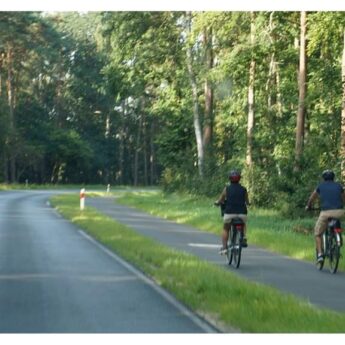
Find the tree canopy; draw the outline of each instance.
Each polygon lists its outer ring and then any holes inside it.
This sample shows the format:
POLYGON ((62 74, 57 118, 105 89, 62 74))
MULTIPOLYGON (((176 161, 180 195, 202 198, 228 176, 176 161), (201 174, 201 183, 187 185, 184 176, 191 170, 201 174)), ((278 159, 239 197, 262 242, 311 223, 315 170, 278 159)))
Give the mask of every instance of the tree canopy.
POLYGON ((338 177, 344 176, 345 148, 345 12, 133 12, 56 13, 34 12, 0 12, 0 158, 0 181, 11 182, 62 183, 90 183, 148 185, 161 184, 168 190, 184 189, 199 194, 217 195, 226 181, 228 171, 235 167, 241 170, 254 204, 266 206, 274 204, 289 212, 291 204, 300 208, 324 169, 334 169, 338 177))

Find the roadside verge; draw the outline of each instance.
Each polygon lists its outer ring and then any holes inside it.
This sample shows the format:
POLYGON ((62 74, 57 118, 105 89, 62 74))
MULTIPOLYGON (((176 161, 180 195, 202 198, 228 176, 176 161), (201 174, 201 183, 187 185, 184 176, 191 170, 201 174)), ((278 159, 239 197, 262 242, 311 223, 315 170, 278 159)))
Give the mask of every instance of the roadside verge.
POLYGON ((98 241, 138 268, 190 308, 225 332, 229 332, 239 328, 242 332, 261 333, 342 333, 345 320, 344 314, 316 308, 290 295, 281 293, 275 289, 261 284, 250 282, 218 267, 189 254, 173 250, 146 237, 138 235, 135 231, 90 208, 80 211, 78 201, 75 195, 63 195, 52 198, 52 205, 66 218, 70 220, 89 234, 98 241))

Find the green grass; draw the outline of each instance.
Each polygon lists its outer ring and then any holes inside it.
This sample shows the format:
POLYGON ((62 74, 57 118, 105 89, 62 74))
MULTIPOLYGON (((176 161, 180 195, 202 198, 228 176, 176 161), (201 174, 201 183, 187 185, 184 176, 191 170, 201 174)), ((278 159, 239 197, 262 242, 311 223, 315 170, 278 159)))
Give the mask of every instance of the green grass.
MULTIPOLYGON (((254 244, 271 251, 299 259, 313 262, 315 259, 314 238, 312 231, 316 218, 296 219, 292 220, 281 217, 278 212, 273 210, 255 209, 250 208, 248 212, 248 229, 247 234, 249 245, 254 244)), ((220 216, 220 210, 213 206, 214 199, 196 197, 184 194, 167 194, 157 191, 155 192, 136 192, 121 194, 117 200, 119 203, 135 207, 143 210, 153 215, 159 216, 179 223, 188 224, 197 228, 220 236, 222 229, 222 220, 220 216)), ((340 265, 340 269, 345 269, 345 260, 341 260, 340 265)))
POLYGON ((238 277, 231 272, 201 260, 194 256, 171 249, 137 233, 129 228, 107 217, 88 207, 82 213, 79 209, 79 200, 78 195, 74 194, 53 197, 52 203, 62 215, 82 228, 99 241, 139 268, 163 287, 171 292, 181 301, 194 310, 212 320, 225 331, 234 328, 243 332, 262 333, 338 333, 344 332, 345 315, 331 311, 318 309, 301 300, 289 295, 281 293, 270 287, 254 283, 238 277))

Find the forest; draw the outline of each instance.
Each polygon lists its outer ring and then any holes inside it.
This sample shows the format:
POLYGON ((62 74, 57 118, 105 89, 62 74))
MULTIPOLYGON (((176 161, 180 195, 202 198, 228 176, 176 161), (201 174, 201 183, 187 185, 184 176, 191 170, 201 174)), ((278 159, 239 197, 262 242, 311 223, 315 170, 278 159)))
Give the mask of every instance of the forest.
POLYGON ((239 168, 253 204, 262 207, 277 207, 284 214, 296 214, 304 205, 310 193, 319 181, 322 170, 329 168, 335 171, 338 180, 345 181, 345 12, 261 12, 239 11, 235 12, 121 11, 113 12, 0 12, 0 183, 74 184, 159 185, 168 191, 184 191, 202 196, 218 196, 227 180, 229 170, 239 168))

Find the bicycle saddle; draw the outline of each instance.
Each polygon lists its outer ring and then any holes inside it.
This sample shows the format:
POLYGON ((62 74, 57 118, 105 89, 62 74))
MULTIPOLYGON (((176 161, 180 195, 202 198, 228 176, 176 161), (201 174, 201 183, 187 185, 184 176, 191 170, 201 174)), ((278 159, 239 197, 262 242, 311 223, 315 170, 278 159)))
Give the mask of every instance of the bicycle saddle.
POLYGON ((339 219, 332 218, 328 218, 329 226, 336 227, 334 228, 338 228, 342 227, 340 225, 340 223, 339 219))
POLYGON ((235 225, 243 225, 244 223, 242 219, 238 218, 234 218, 233 220, 232 218, 232 224, 235 225))

